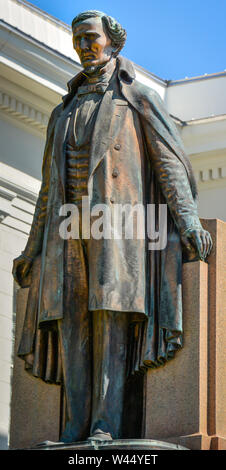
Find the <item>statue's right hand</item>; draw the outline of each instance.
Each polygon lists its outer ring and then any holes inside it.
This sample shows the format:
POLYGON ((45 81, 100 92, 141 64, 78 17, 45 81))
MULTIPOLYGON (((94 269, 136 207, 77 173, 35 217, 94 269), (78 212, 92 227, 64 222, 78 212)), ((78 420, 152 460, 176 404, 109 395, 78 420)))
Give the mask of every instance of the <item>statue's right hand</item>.
POLYGON ((15 280, 20 286, 23 280, 28 274, 31 268, 33 261, 34 260, 30 259, 23 254, 20 255, 20 256, 15 259, 14 258, 12 273, 15 280))

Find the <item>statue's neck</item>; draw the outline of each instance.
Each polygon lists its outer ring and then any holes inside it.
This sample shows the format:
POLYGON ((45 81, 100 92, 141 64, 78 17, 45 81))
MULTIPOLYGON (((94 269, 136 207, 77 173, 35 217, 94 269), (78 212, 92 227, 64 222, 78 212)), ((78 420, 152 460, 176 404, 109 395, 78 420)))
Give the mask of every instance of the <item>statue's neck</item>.
POLYGON ((109 81, 115 69, 116 65, 116 59, 112 59, 106 63, 99 66, 94 67, 90 67, 84 70, 83 72, 87 79, 86 81, 89 83, 105 82, 109 81))

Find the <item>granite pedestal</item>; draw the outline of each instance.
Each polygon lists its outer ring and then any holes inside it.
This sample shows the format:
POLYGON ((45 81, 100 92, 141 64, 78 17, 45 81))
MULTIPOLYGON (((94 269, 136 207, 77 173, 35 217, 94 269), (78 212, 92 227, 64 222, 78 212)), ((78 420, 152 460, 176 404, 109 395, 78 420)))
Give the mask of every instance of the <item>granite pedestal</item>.
MULTIPOLYGON (((207 263, 203 262, 186 263, 183 267, 183 308, 184 342, 183 349, 176 354, 175 358, 164 366, 148 372, 146 378, 146 396, 143 439, 133 445, 139 445, 146 440, 150 441, 162 441, 192 449, 226 449, 226 292, 226 224, 218 219, 202 220, 203 225, 212 235, 214 247, 207 263)), ((15 355, 12 388, 10 448, 29 448, 45 440, 58 441, 59 437, 62 408, 61 391, 60 386, 48 385, 28 375, 24 370, 24 362, 15 355)), ((15 352, 17 349, 24 318, 28 289, 20 289, 18 295, 15 352)), ((121 446, 121 441, 113 441, 115 446, 121 446)))
POLYGON ((226 223, 219 220, 211 219, 202 221, 203 225, 212 235, 214 246, 207 263, 201 262, 186 263, 183 267, 183 306, 184 344, 183 348, 170 363, 161 368, 148 372, 147 377, 145 431, 145 438, 166 440, 183 445, 191 449, 226 449, 226 305, 226 223))

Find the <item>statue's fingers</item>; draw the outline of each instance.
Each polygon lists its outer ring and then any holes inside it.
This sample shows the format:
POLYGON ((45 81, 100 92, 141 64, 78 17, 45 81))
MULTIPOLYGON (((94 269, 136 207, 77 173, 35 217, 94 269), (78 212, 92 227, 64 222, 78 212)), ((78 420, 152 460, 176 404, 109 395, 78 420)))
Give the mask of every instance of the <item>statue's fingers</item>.
POLYGON ((212 239, 210 234, 207 231, 206 235, 207 243, 207 256, 209 255, 212 249, 213 245, 212 239))
POLYGON ((18 282, 18 279, 17 274, 15 268, 13 268, 12 273, 13 277, 16 282, 18 282))
POLYGON ((196 248, 198 251, 199 255, 202 260, 204 259, 203 253, 204 249, 202 240, 200 235, 198 231, 194 231, 192 235, 193 239, 195 243, 196 248))
POLYGON ((208 237, 206 232, 204 232, 200 234, 200 237, 202 241, 203 253, 203 258, 205 259, 207 255, 208 249, 208 237))
POLYGON ((13 265, 12 272, 13 277, 16 282, 18 282, 18 274, 17 276, 18 268, 18 261, 17 263, 14 259, 13 265))
POLYGON ((24 264, 21 271, 21 276, 24 277, 25 277, 29 270, 29 265, 26 263, 24 263, 24 264))
POLYGON ((213 246, 213 243, 211 235, 208 233, 208 256, 212 250, 213 246))
POLYGON ((15 281, 19 284, 20 284, 20 276, 18 270, 18 265, 14 267, 12 273, 13 273, 13 277, 15 281))

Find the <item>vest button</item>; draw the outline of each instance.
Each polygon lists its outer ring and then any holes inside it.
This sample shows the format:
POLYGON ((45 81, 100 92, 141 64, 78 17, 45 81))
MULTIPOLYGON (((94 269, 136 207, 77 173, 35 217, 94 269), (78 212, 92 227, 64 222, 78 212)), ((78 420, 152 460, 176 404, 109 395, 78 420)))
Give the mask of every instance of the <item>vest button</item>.
POLYGON ((119 174, 119 170, 116 168, 114 168, 112 172, 112 176, 115 177, 117 177, 119 174))
POLYGON ((116 144, 114 147, 114 149, 119 150, 120 150, 121 146, 120 144, 116 144))

